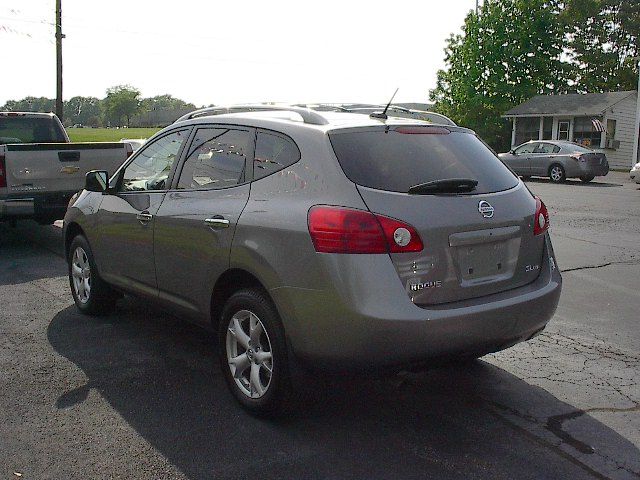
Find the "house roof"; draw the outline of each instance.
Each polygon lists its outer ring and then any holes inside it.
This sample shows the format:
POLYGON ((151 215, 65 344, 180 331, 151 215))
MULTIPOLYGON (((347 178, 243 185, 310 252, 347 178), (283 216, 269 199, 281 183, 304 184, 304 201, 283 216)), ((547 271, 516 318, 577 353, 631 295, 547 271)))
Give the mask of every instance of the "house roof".
POLYGON ((636 91, 620 91, 614 92, 587 94, 540 95, 536 96, 521 104, 511 109, 504 114, 505 117, 540 115, 563 115, 582 116, 597 115, 601 114, 608 108, 622 100, 632 95, 636 94, 636 91))

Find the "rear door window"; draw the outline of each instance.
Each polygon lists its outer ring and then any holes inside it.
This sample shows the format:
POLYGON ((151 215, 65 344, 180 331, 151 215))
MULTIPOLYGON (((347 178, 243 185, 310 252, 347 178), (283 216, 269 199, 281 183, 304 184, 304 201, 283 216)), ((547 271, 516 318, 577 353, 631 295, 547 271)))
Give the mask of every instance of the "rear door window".
POLYGON ((407 192, 414 185, 438 180, 462 178, 478 180, 478 184, 472 195, 506 190, 517 185, 518 179, 478 137, 466 131, 451 128, 424 126, 382 127, 351 129, 330 132, 329 136, 334 150, 341 166, 347 177, 357 185, 383 190, 398 192, 407 192))
POLYGON ((177 187, 179 189, 219 189, 237 185, 246 181, 246 166, 247 154, 253 144, 249 130, 232 129, 221 127, 201 128, 197 130, 183 165, 177 187))

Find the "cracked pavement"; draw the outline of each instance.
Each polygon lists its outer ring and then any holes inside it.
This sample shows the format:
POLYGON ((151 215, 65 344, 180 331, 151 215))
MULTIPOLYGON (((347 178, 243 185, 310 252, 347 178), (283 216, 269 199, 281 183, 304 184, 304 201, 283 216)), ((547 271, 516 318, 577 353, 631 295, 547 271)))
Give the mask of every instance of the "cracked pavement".
POLYGON ((323 379, 308 388, 306 408, 285 419, 266 421, 246 415, 230 397, 211 351, 210 334, 134 299, 124 299, 113 315, 97 319, 80 316, 71 305, 58 228, 25 223, 14 229, 0 225, 0 478, 48 479, 157 478, 196 479, 249 477, 311 479, 376 478, 640 479, 640 337, 638 307, 640 296, 640 190, 622 172, 585 186, 577 181, 558 186, 541 179, 527 184, 550 208, 554 246, 565 283, 558 311, 546 330, 530 341, 470 363, 384 377, 336 377, 323 379))

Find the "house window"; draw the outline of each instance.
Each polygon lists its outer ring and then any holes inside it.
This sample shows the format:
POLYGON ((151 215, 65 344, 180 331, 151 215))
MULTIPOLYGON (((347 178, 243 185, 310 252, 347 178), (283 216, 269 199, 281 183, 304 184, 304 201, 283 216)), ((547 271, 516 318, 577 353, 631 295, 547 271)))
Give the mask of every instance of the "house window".
POLYGON ((544 117, 543 120, 543 135, 542 139, 545 140, 551 140, 552 138, 553 122, 553 117, 544 117))
POLYGON ((601 138, 601 133, 604 129, 602 125, 602 117, 576 117, 574 122, 573 141, 585 146, 595 148, 600 148, 601 138))
POLYGON ((560 121, 558 124, 558 140, 569 140, 570 125, 570 121, 566 120, 564 121, 560 121))
POLYGON ((606 133, 606 137, 609 141, 609 139, 613 140, 615 138, 616 126, 616 120, 609 119, 607 120, 606 133))
POLYGON ((518 118, 516 125, 516 133, 515 144, 518 145, 530 140, 539 140, 540 117, 524 117, 522 118, 518 118))

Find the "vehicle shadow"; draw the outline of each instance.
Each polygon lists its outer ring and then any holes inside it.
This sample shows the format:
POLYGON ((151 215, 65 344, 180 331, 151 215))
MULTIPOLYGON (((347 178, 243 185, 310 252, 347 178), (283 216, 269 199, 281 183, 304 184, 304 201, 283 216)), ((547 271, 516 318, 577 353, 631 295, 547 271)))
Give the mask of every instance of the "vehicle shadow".
MULTIPOLYGON (((564 183, 559 185, 568 185, 589 188, 617 187, 625 186, 623 184, 606 182, 602 181, 594 180, 588 183, 585 183, 578 179, 566 179, 564 183)), ((532 177, 528 179, 527 178, 526 183, 554 184, 549 178, 539 177, 532 177)))
POLYGON ((259 419, 246 414, 229 394, 211 347, 213 339, 209 333, 169 315, 149 310, 140 301, 124 298, 113 316, 94 318, 81 315, 72 307, 62 310, 51 320, 47 333, 51 346, 84 371, 88 381, 64 393, 56 402, 57 409, 71 409, 84 401, 91 390, 97 391, 148 442, 190 479, 264 478, 300 479, 349 478, 602 478, 610 467, 609 454, 616 459, 640 458, 638 448, 611 429, 546 392, 486 362, 478 361, 462 366, 439 367, 425 373, 382 377, 357 376, 325 379, 309 384, 305 401, 292 415, 274 420, 259 419), (576 417, 578 437, 566 430, 565 419, 576 417))
POLYGON ((12 227, 7 223, 0 222, 0 272, 0 285, 13 285, 28 282, 39 279, 63 276, 67 274, 65 262, 63 258, 61 229, 56 227, 41 226, 31 221, 18 222, 17 227, 12 227), (56 257, 51 257, 50 252, 56 253, 56 257))

